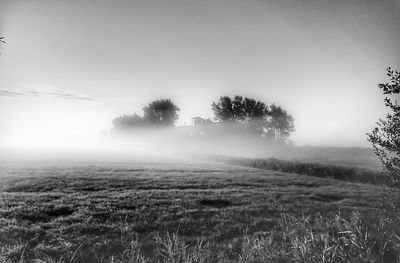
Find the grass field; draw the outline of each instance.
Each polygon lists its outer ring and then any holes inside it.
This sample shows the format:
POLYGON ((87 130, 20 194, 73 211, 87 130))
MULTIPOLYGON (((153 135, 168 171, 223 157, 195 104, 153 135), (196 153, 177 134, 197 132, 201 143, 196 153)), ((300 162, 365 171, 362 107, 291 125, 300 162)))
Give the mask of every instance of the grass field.
POLYGON ((382 166, 372 149, 368 148, 346 147, 347 148, 329 147, 291 147, 287 150, 279 151, 271 156, 279 159, 300 161, 301 162, 308 162, 332 165, 336 165, 350 167, 354 167, 373 170, 381 170, 382 166))
POLYGON ((318 213, 327 218, 339 213, 345 218, 349 218, 352 211, 357 210, 363 216, 373 216, 380 204, 382 188, 371 184, 351 183, 338 180, 210 162, 181 162, 177 160, 173 162, 145 163, 141 162, 119 163, 52 163, 48 164, 28 163, 9 163, 2 165, 0 181, 0 245, 7 260, 18 262, 22 257, 28 261, 43 254, 65 259, 67 254, 80 262, 108 262, 118 255, 123 255, 127 245, 135 237, 140 237, 142 255, 150 257, 154 254, 157 236, 175 233, 190 245, 201 237, 217 246, 227 244, 246 235, 271 231, 277 226, 283 213, 301 217, 318 213))

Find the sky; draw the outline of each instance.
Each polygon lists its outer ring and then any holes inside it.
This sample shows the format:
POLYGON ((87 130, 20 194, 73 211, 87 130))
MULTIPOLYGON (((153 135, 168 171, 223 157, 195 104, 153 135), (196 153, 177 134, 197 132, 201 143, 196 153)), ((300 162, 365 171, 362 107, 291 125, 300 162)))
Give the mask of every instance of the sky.
POLYGON ((237 94, 281 105, 295 118, 295 132, 290 136, 296 145, 345 146, 369 146, 365 134, 372 130, 376 121, 386 115, 383 97, 377 87, 378 83, 387 81, 385 67, 400 68, 400 2, 396 0, 205 0, 198 1, 182 0, 69 0, 0 0, 0 35, 5 37, 6 42, 0 50, 0 145, 38 145, 63 141, 67 138, 91 138, 110 129, 112 119, 123 114, 142 113, 142 107, 154 99, 171 98, 181 109, 177 125, 184 125, 194 116, 213 118, 211 103, 224 95, 232 96, 237 94))

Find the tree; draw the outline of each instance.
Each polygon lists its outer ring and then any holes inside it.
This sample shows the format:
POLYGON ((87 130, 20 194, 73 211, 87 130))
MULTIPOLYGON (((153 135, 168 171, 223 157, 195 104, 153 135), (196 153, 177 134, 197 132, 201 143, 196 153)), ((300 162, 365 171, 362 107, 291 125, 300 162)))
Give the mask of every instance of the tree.
POLYGON ((142 117, 141 117, 135 113, 136 114, 130 115, 123 115, 114 119, 113 120, 112 122, 114 127, 116 128, 123 129, 127 128, 140 127, 145 125, 145 122, 142 117))
POLYGON ((280 106, 272 104, 269 109, 267 113, 266 128, 265 126, 267 135, 274 137, 277 140, 285 140, 289 137, 290 133, 294 131, 294 118, 285 110, 280 106))
POLYGON ((221 96, 218 102, 212 102, 212 109, 215 115, 215 120, 222 121, 222 122, 229 121, 234 121, 236 116, 234 112, 232 100, 228 97, 227 96, 223 96, 222 98, 221 96))
POLYGON ((269 109, 264 102, 253 100, 255 99, 240 96, 236 96, 232 99, 226 96, 222 96, 217 102, 212 102, 212 109, 215 115, 215 120, 222 122, 236 122, 243 125, 257 135, 275 139, 281 141, 286 140, 290 133, 294 131, 294 118, 289 114, 282 107, 272 104, 269 109))
POLYGON ((250 98, 239 96, 235 96, 233 100, 226 96, 221 96, 218 102, 212 102, 212 109, 215 115, 215 119, 222 122, 227 121, 234 121, 242 123, 253 120, 260 119, 264 119, 266 112, 266 105, 262 102, 250 98))
MULTIPOLYGON (((393 185, 394 186, 400 188, 400 106, 397 101, 393 102, 392 98, 386 97, 385 100, 385 104, 391 112, 386 115, 386 120, 381 119, 376 123, 377 125, 372 132, 367 134, 368 138, 368 141, 372 143, 375 153, 382 163, 393 185)), ((389 66, 387 69, 387 74, 390 79, 390 83, 378 84, 378 86, 383 92, 383 94, 391 96, 398 96, 400 93, 400 72, 392 70, 389 66)))
POLYGON ((267 112, 268 112, 268 108, 265 104, 265 103, 258 101, 253 100, 255 99, 248 98, 244 98, 243 104, 242 102, 244 112, 244 116, 246 120, 256 120, 264 118, 267 112))
POLYGON ((180 109, 169 99, 162 99, 151 102, 147 106, 143 108, 144 114, 144 120, 147 124, 151 125, 166 126, 174 126, 175 122, 178 118, 178 112, 180 109))

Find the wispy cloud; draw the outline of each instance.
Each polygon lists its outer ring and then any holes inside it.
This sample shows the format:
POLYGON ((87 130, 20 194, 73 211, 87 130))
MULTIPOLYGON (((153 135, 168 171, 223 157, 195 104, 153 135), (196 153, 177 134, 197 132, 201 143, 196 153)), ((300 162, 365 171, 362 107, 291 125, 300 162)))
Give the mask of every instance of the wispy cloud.
POLYGON ((12 90, 0 89, 0 96, 10 97, 14 97, 23 96, 24 94, 20 92, 12 90))
POLYGON ((94 100, 90 97, 72 93, 67 91, 56 88, 52 86, 45 85, 29 84, 24 84, 20 88, 12 89, 0 89, 0 97, 48 97, 61 99, 80 100, 94 100))

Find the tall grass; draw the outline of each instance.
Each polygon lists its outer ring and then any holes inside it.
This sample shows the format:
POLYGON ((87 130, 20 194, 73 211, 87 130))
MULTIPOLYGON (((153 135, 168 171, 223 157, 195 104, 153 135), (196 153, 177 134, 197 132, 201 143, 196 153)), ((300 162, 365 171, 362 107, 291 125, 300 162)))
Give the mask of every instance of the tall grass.
POLYGON ((130 234, 130 240, 126 239, 125 233, 121 233, 120 247, 114 250, 114 254, 108 254, 103 251, 77 244, 70 246, 66 244, 61 253, 56 254, 48 246, 45 250, 43 246, 29 247, 21 243, 1 248, 0 262, 69 263, 88 262, 133 263, 148 263, 152 262, 167 263, 223 263, 227 262, 240 263, 288 262, 327 263, 355 262, 360 263, 378 262, 382 263, 399 262, 400 258, 400 248, 399 227, 394 226, 385 216, 366 221, 362 219, 358 213, 354 212, 351 217, 345 219, 340 213, 330 218, 325 218, 319 215, 297 217, 286 214, 282 214, 276 226, 272 231, 247 234, 222 244, 201 238, 194 241, 186 239, 176 233, 156 234, 152 240, 152 248, 146 252, 145 243, 134 233, 130 234), (85 257, 85 253, 93 253, 94 251, 99 254, 91 258, 85 257))
POLYGON ((283 172, 288 173, 293 173, 324 178, 328 178, 351 182, 366 183, 376 185, 389 185, 390 181, 384 172, 352 167, 314 163, 309 163, 293 161, 280 160, 273 158, 264 159, 231 157, 225 156, 208 156, 205 158, 220 162, 242 166, 283 172))

